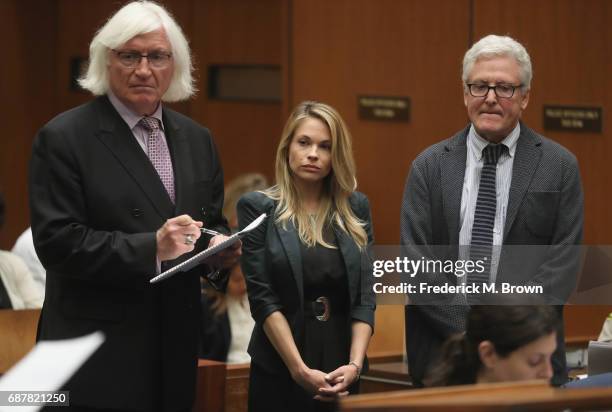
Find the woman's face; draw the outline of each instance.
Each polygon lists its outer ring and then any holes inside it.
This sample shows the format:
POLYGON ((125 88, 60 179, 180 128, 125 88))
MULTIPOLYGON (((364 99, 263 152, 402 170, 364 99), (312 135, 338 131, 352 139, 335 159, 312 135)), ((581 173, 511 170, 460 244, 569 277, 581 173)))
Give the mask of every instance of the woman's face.
POLYGON ((296 130, 289 146, 289 166, 298 184, 320 184, 323 180, 331 171, 331 147, 332 143, 330 133, 327 125, 320 120, 315 118, 306 118, 301 123, 296 130))
POLYGON ((481 342, 479 349, 480 356, 484 366, 484 369, 480 375, 479 382, 496 382, 515 381, 539 379, 550 379, 553 374, 550 360, 552 355, 556 348, 556 333, 554 332, 538 339, 512 352, 505 357, 499 356, 495 351, 493 345, 490 341, 481 342), (490 345, 488 349, 486 345, 490 345))

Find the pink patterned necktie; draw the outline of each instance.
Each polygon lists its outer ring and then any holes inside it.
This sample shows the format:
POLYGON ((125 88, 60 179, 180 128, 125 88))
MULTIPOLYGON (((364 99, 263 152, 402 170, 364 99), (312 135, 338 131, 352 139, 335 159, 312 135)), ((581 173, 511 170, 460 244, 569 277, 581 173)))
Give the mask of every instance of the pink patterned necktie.
POLYGON ((149 133, 147 144, 148 156, 150 160, 157 172, 165 188, 173 203, 175 202, 174 179, 171 159, 168 147, 165 140, 161 134, 160 127, 158 119, 151 117, 145 117, 140 120, 140 123, 149 133))

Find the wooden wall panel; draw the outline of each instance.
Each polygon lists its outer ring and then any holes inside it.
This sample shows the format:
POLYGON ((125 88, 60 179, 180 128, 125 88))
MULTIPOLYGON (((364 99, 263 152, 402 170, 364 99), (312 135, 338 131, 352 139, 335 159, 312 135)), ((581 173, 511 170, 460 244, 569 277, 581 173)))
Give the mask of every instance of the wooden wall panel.
POLYGON ((404 354, 404 348, 405 333, 404 328, 404 306, 396 305, 379 305, 376 310, 375 327, 374 335, 371 340, 368 350, 369 355, 385 353, 395 353, 404 354))
POLYGON ((28 353, 35 345, 38 321, 40 316, 40 309, 15 310, 3 309, 0 312, 0 343, 0 375, 5 373, 28 353))
POLYGON ((292 9, 291 85, 292 105, 306 99, 319 100, 333 105, 346 120, 353 135, 355 153, 358 169, 359 189, 367 194, 371 201, 376 239, 378 243, 396 244, 399 240, 399 210, 406 176, 412 161, 424 148, 451 135, 467 124, 462 101, 460 77, 460 61, 468 43, 468 1, 444 0, 434 3, 412 0, 401 1, 385 0, 295 0, 292 9), (360 120, 357 115, 357 95, 409 96, 413 104, 410 123, 393 123, 360 120))
POLYGON ((55 51, 57 28, 55 1, 43 2, 31 0, 5 0, 0 2, 0 13, 6 21, 0 26, 0 36, 7 40, 3 48, 3 58, 0 67, 0 99, 3 103, 0 112, 0 122, 2 126, 2 136, 0 140, 0 191, 4 193, 7 205, 5 226, 0 232, 0 249, 11 249, 18 235, 29 225, 29 210, 27 194, 27 172, 33 138, 36 131, 53 113, 54 92, 53 81, 55 74, 55 51))
POLYGON ((197 97, 192 103, 192 117, 210 128, 215 138, 221 157, 225 173, 226 183, 241 173, 259 172, 272 179, 275 150, 283 123, 280 103, 222 101, 209 99, 207 87, 208 78, 207 73, 208 66, 216 64, 239 65, 275 65, 282 66, 282 45, 283 0, 265 0, 254 2, 247 0, 211 0, 203 2, 195 2, 195 20, 192 41, 200 82, 200 91, 197 97))
POLYGON ((256 2, 248 0, 205 0, 196 3, 197 24, 192 41, 199 46, 205 47, 206 55, 202 56, 208 63, 219 64, 280 64, 281 56, 281 0, 263 0, 256 2))
POLYGON ((612 305, 599 305, 595 306, 585 305, 566 306, 564 312, 564 318, 566 341, 567 345, 574 345, 580 347, 587 347, 589 340, 597 340, 601 331, 605 320, 612 311, 612 305))

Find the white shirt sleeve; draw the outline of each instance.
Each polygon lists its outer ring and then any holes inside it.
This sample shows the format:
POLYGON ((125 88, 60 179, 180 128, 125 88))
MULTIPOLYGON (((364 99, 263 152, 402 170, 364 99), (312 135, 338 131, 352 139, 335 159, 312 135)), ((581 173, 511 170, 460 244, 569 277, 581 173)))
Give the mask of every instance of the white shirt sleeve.
POLYGON ((3 282, 14 309, 18 309, 41 308, 44 300, 44 290, 33 278, 26 265, 20 257, 10 252, 4 251, 0 251, 0 276, 3 282))

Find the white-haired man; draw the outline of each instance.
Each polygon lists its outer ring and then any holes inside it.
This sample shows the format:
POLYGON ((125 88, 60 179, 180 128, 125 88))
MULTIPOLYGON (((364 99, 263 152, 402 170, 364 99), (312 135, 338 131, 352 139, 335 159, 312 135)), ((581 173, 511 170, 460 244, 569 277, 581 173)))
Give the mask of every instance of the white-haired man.
MULTIPOLYGON (((524 47, 510 37, 489 35, 476 42, 465 54, 463 64, 463 98, 471 123, 451 138, 429 147, 414 160, 406 183, 401 210, 401 242, 405 249, 436 257, 470 259, 483 265, 464 277, 454 273, 427 278, 427 274, 419 274, 417 282, 433 281, 463 286, 504 283, 543 286, 544 293, 535 301, 561 304, 576 280, 571 277, 576 266, 574 245, 581 242, 583 219, 583 196, 576 158, 562 146, 536 133, 519 120, 528 103, 532 73, 530 57, 524 47), (527 248, 506 245, 539 245, 527 248)), ((425 295, 413 297, 413 305, 406 306, 406 337, 410 373, 415 384, 421 386, 431 364, 440 354, 442 344, 450 335, 465 331, 465 316, 471 304, 479 303, 478 290, 458 288, 462 293, 437 299, 425 295)), ((557 350, 552 360, 554 372, 553 383, 562 384, 566 378, 562 323, 560 322, 557 350)), ((524 296, 522 303, 533 300, 535 296, 524 296)), ((495 305, 495 293, 487 299, 495 305)))
MULTIPOLYGON (((73 410, 190 411, 194 398, 200 305, 200 275, 232 266, 240 253, 239 245, 215 258, 206 268, 202 266, 154 285, 148 284, 151 277, 208 246, 209 238, 199 239, 202 225, 228 233, 222 213, 223 195, 223 174, 213 141, 208 130, 186 117, 166 108, 161 102, 187 99, 194 92, 190 51, 182 31, 166 10, 154 3, 144 1, 128 3, 108 20, 91 42, 89 68, 79 83, 98 97, 93 101, 57 116, 40 130, 34 144, 31 163, 30 192, 33 234, 37 252, 47 271, 46 296, 41 315, 38 338, 43 340, 69 338, 101 330, 106 336, 105 343, 66 385, 73 410)), ((214 244, 224 239, 223 234, 209 240, 214 244)))

